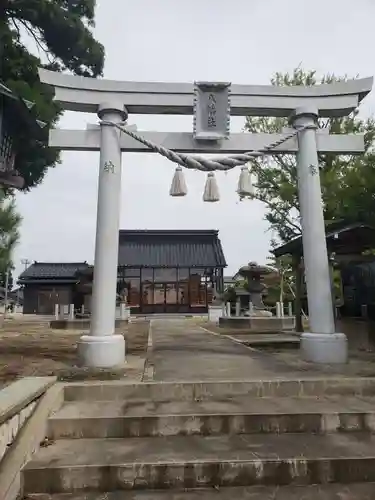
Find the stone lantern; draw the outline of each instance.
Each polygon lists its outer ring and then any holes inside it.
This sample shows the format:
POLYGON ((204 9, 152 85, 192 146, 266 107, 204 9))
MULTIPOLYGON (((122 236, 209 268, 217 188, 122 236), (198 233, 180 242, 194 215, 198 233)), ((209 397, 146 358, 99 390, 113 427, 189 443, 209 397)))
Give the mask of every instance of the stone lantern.
POLYGON ((20 126, 28 130, 38 139, 42 139, 41 129, 46 125, 33 117, 30 111, 34 104, 17 96, 8 88, 0 82, 0 186, 10 187, 20 189, 24 186, 24 180, 14 168, 16 152, 14 145, 15 141, 16 131, 20 126))

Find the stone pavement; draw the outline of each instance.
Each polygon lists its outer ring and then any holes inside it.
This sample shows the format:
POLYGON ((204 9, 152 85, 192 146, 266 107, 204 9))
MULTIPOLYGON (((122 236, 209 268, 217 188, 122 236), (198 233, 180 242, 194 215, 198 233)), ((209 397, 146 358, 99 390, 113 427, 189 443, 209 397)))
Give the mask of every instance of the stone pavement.
POLYGON ((152 320, 151 326, 152 344, 153 349, 152 360, 154 367, 154 381, 174 381, 213 380, 238 380, 256 377, 262 377, 267 376, 261 365, 251 357, 249 349, 230 340, 208 332, 198 326, 191 320, 152 320))
POLYGON ((354 356, 344 365, 317 365, 303 361, 300 356, 298 349, 282 350, 278 352, 256 350, 235 342, 227 336, 208 331, 209 326, 202 327, 194 320, 160 320, 152 320, 151 326, 152 346, 152 353, 149 360, 153 364, 154 370, 153 380, 158 381, 248 380, 297 379, 313 377, 375 377, 375 356, 371 356, 368 360, 358 359, 354 356))

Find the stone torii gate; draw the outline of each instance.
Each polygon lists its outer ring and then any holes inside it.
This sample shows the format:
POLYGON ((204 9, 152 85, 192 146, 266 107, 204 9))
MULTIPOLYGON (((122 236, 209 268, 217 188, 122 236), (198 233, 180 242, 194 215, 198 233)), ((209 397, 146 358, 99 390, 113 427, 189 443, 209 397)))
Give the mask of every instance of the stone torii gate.
MULTIPOLYGON (((320 363, 341 363, 347 361, 347 340, 344 334, 335 331, 318 162, 318 153, 345 154, 361 154, 364 150, 364 139, 362 135, 331 135, 317 126, 318 117, 341 117, 350 114, 371 90, 374 79, 368 78, 311 87, 285 87, 232 85, 228 83, 204 82, 194 84, 143 82, 121 82, 73 76, 39 69, 40 81, 53 88, 56 100, 65 110, 96 113, 100 120, 100 127, 90 126, 85 130, 51 130, 49 146, 63 150, 86 151, 100 151, 99 181, 91 327, 90 334, 82 337, 79 343, 79 354, 84 365, 98 367, 110 367, 125 363, 125 349, 123 336, 114 334, 118 254, 119 212, 121 189, 121 152, 155 151, 188 168, 197 168, 209 172, 208 183, 212 180, 213 170, 219 169, 226 170, 245 163, 254 155, 292 153, 297 154, 298 184, 303 240, 303 247, 309 310, 310 331, 303 334, 301 340, 302 355, 308 360, 320 363), (194 115, 194 133, 173 132, 169 133, 143 131, 139 134, 125 124, 130 113, 146 114, 194 115), (230 134, 230 116, 248 116, 289 117, 292 129, 280 134, 230 134), (228 158, 207 159, 199 157, 190 157, 186 153, 216 153, 230 154, 228 158)), ((175 195, 185 195, 184 189, 175 195)), ((205 201, 217 201, 215 196, 205 201)))

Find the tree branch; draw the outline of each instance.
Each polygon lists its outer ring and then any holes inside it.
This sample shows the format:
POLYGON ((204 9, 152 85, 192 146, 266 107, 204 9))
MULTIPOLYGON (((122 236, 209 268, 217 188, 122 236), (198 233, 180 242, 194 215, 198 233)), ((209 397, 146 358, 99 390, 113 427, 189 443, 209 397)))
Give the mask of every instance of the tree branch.
MULTIPOLYGON (((258 178, 263 176, 263 181, 265 181, 265 175, 266 169, 262 168, 262 164, 256 159, 255 159, 250 162, 255 168, 253 169, 255 170, 257 175, 258 175, 258 178)), ((272 187, 277 191, 279 187, 278 183, 272 179, 267 179, 267 183, 268 181, 272 187)))
POLYGON ((16 21, 12 18, 11 17, 12 24, 13 22, 14 27, 16 30, 19 38, 21 38, 21 34, 18 26, 15 22, 16 21))
POLYGON ((260 195, 254 194, 250 196, 252 197, 250 198, 255 199, 267 205, 269 209, 275 212, 288 224, 292 227, 300 234, 301 234, 301 228, 282 212, 275 204, 270 201, 267 200, 263 197, 260 195))
POLYGON ((285 161, 287 157, 288 156, 276 155, 272 157, 275 162, 279 164, 282 169, 290 174, 291 177, 295 177, 295 170, 296 166, 295 161, 292 165, 285 161))
MULTIPOLYGON (((43 45, 43 42, 37 36, 33 30, 28 24, 27 21, 25 21, 21 19, 17 19, 17 23, 18 22, 25 28, 27 32, 34 40, 37 46, 38 50, 40 49, 45 55, 47 58, 49 63, 53 62, 50 56, 50 54, 47 47, 43 45)), ((12 22, 16 27, 16 23, 14 18, 12 16, 12 22)), ((19 28, 18 31, 19 33, 19 28)))

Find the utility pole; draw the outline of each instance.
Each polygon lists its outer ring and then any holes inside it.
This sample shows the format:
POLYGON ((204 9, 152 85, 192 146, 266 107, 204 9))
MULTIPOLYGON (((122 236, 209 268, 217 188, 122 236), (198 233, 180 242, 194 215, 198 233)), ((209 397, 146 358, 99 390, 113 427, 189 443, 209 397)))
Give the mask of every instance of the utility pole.
POLYGON ((8 295, 9 277, 9 267, 7 267, 6 272, 5 281, 5 285, 4 304, 4 320, 5 320, 7 315, 8 299, 8 295))
POLYGON ((31 261, 26 258, 27 259, 21 259, 21 264, 24 265, 24 271, 26 270, 31 262, 31 261))

